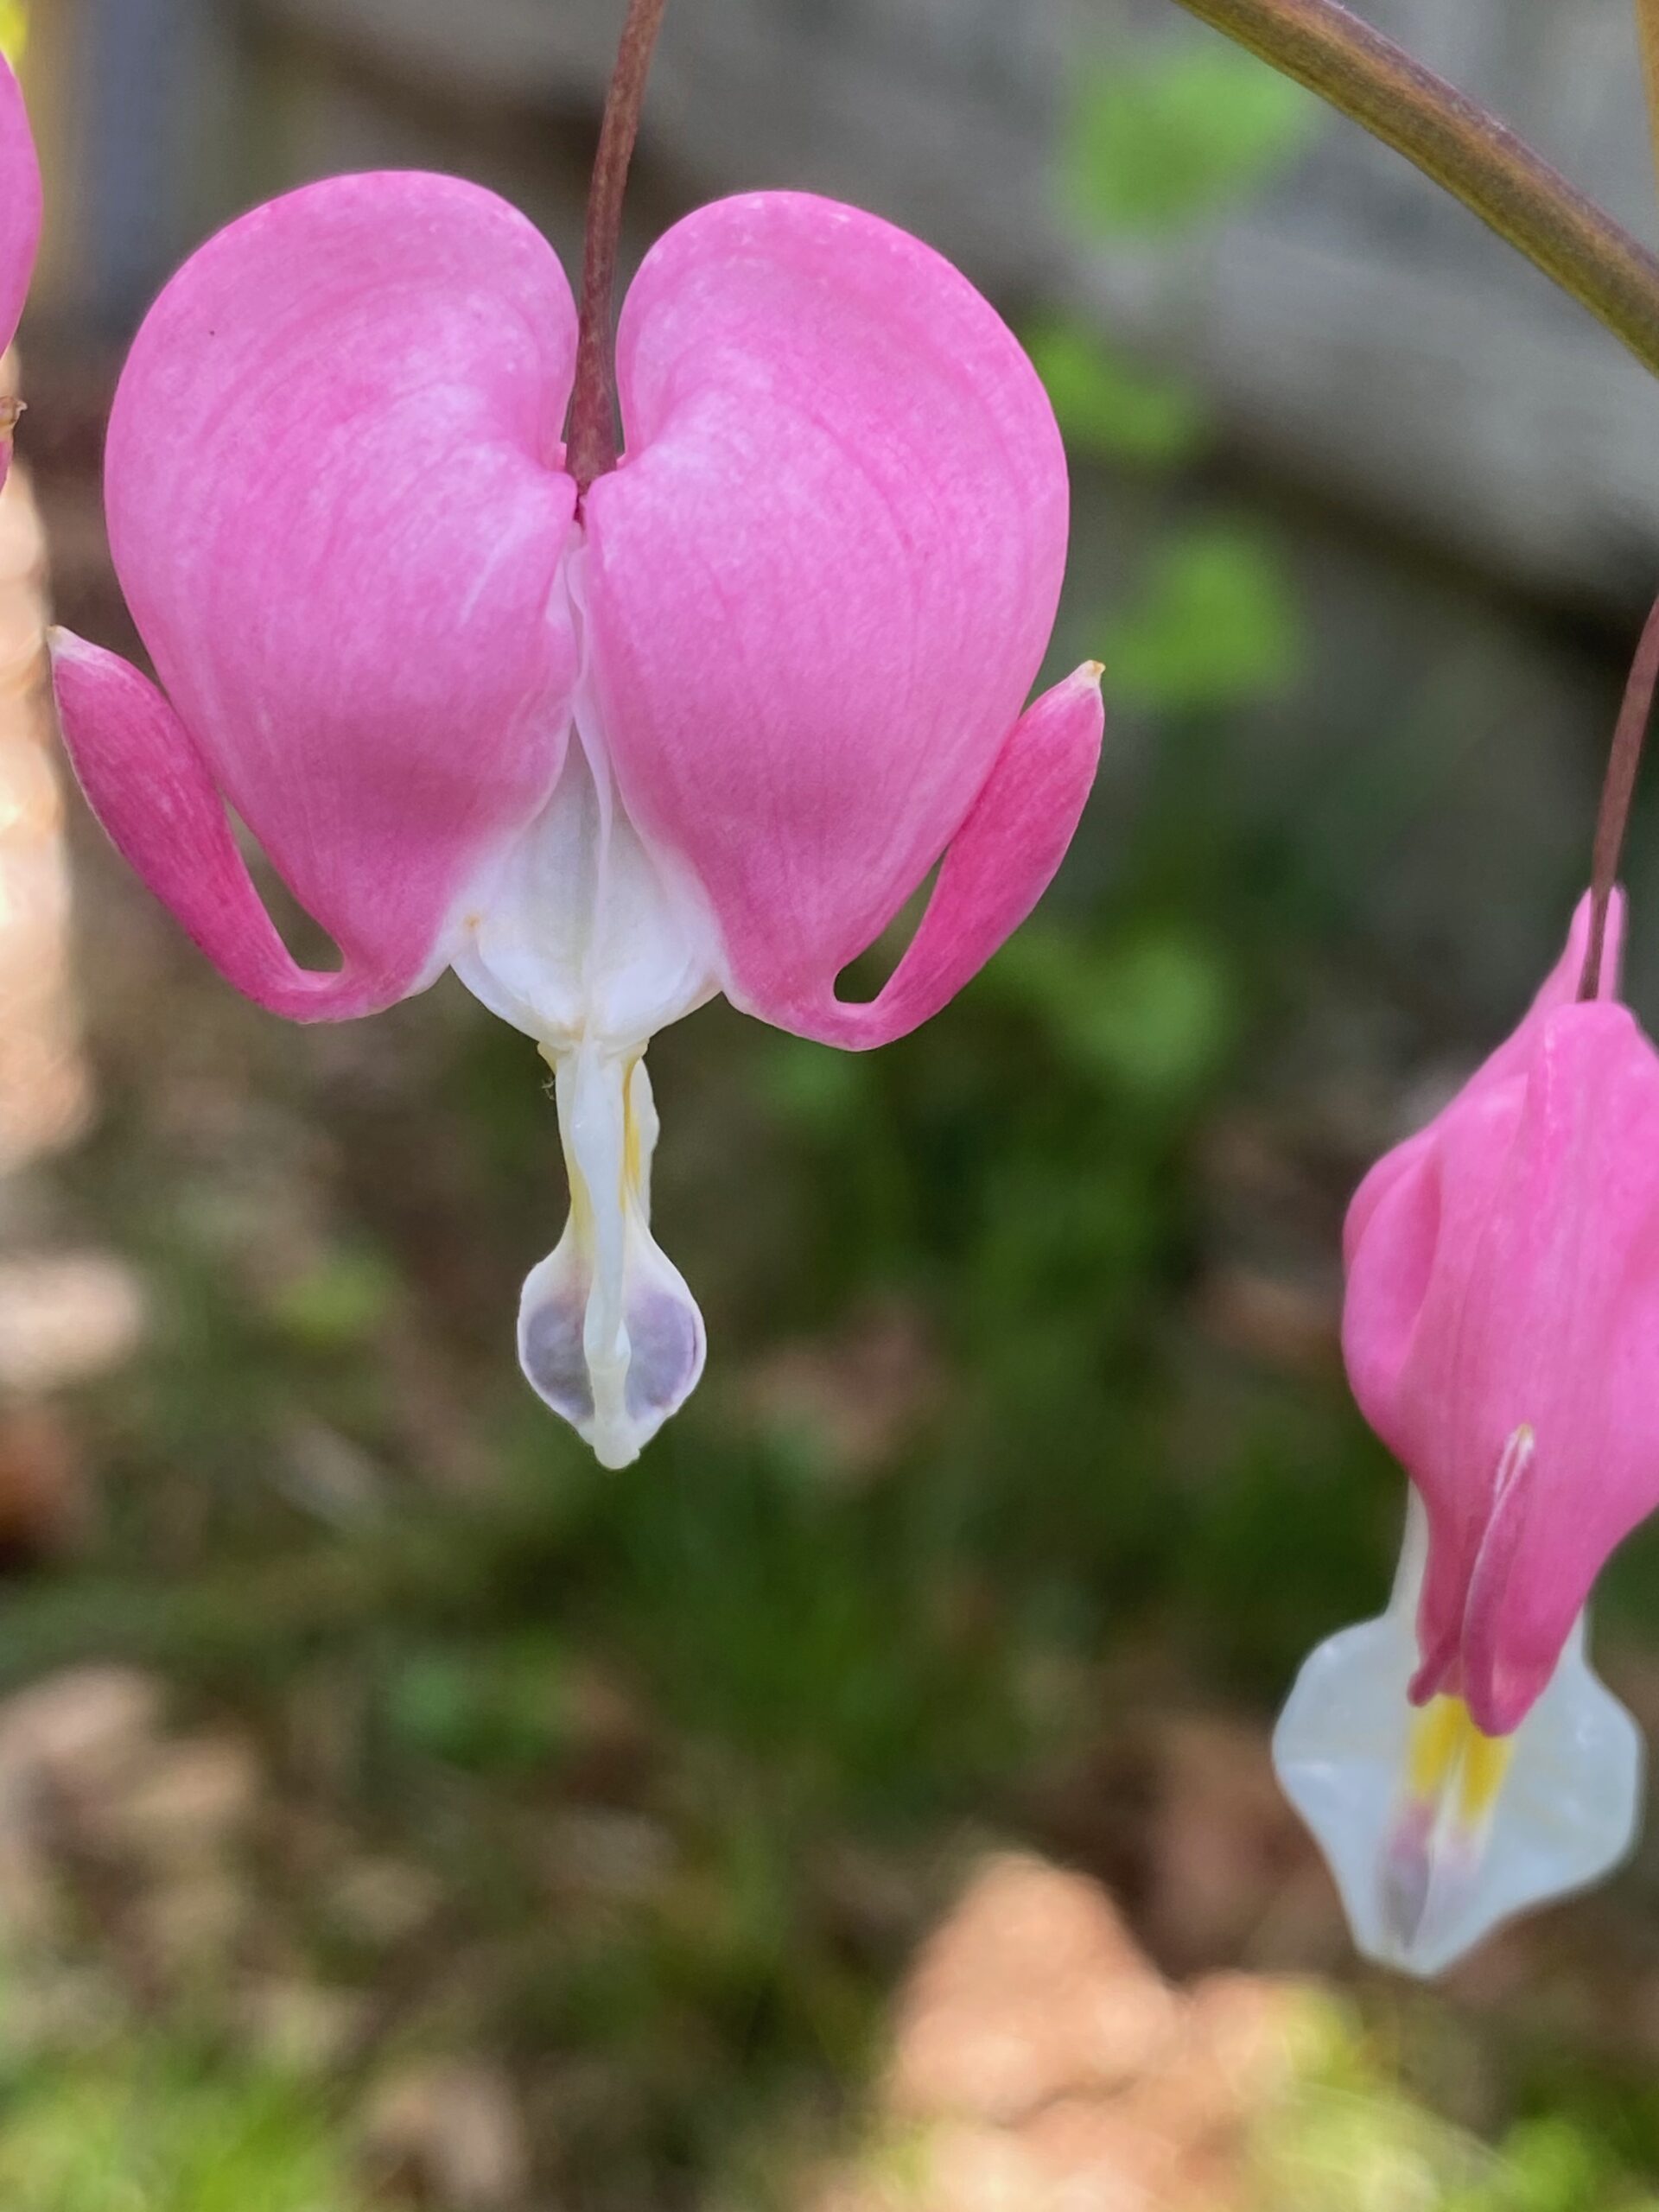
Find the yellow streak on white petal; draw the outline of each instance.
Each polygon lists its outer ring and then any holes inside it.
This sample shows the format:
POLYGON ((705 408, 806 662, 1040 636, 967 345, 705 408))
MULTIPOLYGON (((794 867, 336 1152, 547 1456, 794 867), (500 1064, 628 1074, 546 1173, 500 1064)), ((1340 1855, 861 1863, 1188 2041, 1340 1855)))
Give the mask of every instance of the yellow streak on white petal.
POLYGON ((1414 1721, 1407 1760, 1407 1795, 1409 1807, 1419 1815, 1432 1811, 1437 1822, 1449 1817, 1467 1836, 1486 1825, 1495 1808, 1512 1755, 1512 1739, 1489 1737, 1478 1727, 1463 1700, 1452 1696, 1439 1696, 1433 1699, 1414 1721))
POLYGON ((623 1074, 625 1108, 625 1132, 621 1201, 626 1204, 629 1197, 639 1198, 645 1168, 644 1148, 633 1077, 642 1055, 636 1053, 628 1058, 623 1074))

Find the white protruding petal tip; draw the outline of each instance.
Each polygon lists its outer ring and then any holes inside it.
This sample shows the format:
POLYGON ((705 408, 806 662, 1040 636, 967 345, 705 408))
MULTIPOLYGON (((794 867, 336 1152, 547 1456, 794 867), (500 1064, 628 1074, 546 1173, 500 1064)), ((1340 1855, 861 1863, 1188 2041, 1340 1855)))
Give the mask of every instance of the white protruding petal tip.
POLYGON ((649 1228, 650 1166, 658 1128, 644 1065, 592 1055, 558 1065, 558 1095, 572 1181, 572 1213, 559 1246, 527 1277, 520 1303, 518 1344, 524 1372, 540 1396, 577 1430, 604 1466, 617 1470, 630 1465, 695 1388, 702 1374, 706 1346, 702 1315, 681 1275, 654 1241, 649 1228))

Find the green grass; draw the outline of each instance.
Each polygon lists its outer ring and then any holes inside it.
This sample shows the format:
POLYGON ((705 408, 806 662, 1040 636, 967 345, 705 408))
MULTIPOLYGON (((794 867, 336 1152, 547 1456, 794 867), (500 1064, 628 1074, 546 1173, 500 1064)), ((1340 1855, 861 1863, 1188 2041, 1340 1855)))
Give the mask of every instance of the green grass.
POLYGON ((367 2200, 355 2189, 337 2132, 324 2114, 315 2087, 209 2062, 159 2044, 118 2049, 104 2057, 33 2069, 0 2087, 0 2200, 10 2212, 366 2212, 367 2200))

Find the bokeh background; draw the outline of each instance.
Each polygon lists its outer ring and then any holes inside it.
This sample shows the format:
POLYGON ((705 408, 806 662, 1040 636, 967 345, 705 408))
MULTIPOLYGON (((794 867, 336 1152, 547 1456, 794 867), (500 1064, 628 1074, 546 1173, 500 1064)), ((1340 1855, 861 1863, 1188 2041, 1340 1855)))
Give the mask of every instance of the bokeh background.
MULTIPOLYGON (((563 1218, 556 1127, 532 1049, 450 984, 372 1023, 293 1032, 237 1001, 112 859, 57 764, 39 662, 42 606, 105 643, 131 645, 99 521, 100 433, 122 348, 155 287, 212 226, 270 191, 352 166, 448 167, 508 193, 574 257, 618 0, 13 0, 0 29, 21 54, 45 156, 53 228, 21 355, 29 410, 0 543, 0 2204, 28 2212, 1592 2212, 1659 2205, 1659 1834, 1610 1888, 1503 1936, 1432 1992, 1358 1967, 1319 1863, 1272 1788, 1267 1732, 1302 1653, 1386 1593, 1402 1483, 1350 1408, 1337 1353, 1338 1224, 1353 1182, 1510 1026, 1555 949, 1585 872, 1599 763, 1635 623, 1659 580, 1659 396, 1616 345, 1412 171, 1155 0, 671 0, 631 205, 632 250, 696 200, 757 183, 821 188, 923 231, 1005 308, 1049 379, 1075 462, 1076 547, 1053 664, 1108 664, 1109 754, 1076 850, 1039 918, 927 1031, 873 1058, 841 1057, 711 1008, 657 1043, 661 1225, 709 1318, 709 1378, 639 1467, 607 1477, 526 1392, 512 1357, 517 1286, 563 1218)), ((1627 0, 1364 0, 1363 12, 1510 118, 1643 236, 1659 230, 1627 0)), ((1659 1542, 1637 1539, 1605 1585, 1597 1639, 1608 1678, 1659 1726, 1659 1542)), ((1655 1006, 1659 821, 1644 798, 1634 833, 1632 997, 1655 1006)))

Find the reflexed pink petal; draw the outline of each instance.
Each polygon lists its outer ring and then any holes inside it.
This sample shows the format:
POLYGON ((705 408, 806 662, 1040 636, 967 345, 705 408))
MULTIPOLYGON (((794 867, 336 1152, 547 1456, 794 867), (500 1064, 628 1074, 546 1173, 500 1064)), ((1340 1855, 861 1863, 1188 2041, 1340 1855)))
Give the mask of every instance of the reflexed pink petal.
POLYGON ((1103 725, 1098 664, 1089 664, 1040 697, 1014 727, 985 786, 950 847, 919 928, 885 988, 868 1004, 842 1002, 834 996, 834 976, 816 978, 816 995, 798 1003, 774 1001, 749 1008, 782 1027, 854 1050, 876 1046, 906 1033, 928 1019, 951 998, 1030 913, 1060 865, 1087 798, 1097 766, 1103 725))
MULTIPOLYGON (((1045 392, 1010 332, 965 280, 930 250, 871 216, 803 194, 741 197, 698 211, 649 253, 623 313, 617 355, 628 454, 588 495, 589 578, 597 690, 625 803, 646 836, 690 865, 711 899, 724 938, 731 995, 753 1011, 810 1028, 832 1004, 835 976, 887 925, 964 823, 1020 715, 1053 622, 1065 547, 1067 492, 1063 451, 1045 392)), ((905 990, 918 1009, 945 973, 905 990)))
MULTIPOLYGON (((486 192, 442 176, 387 175, 334 179, 264 206, 212 239, 168 287, 138 335, 115 402, 108 443, 106 498, 115 565, 180 727, 165 740, 202 854, 219 849, 207 805, 210 784, 242 815, 296 897, 345 950, 353 969, 411 989, 436 969, 455 903, 482 862, 533 815, 550 790, 563 755, 576 652, 566 616, 548 612, 575 505, 558 441, 575 358, 575 310, 556 257, 524 218, 486 192)), ((124 806, 118 837, 144 852, 153 886, 176 906, 187 890, 124 804, 137 770, 122 747, 167 727, 105 672, 98 683, 70 683, 65 731, 95 804, 124 806)), ((224 936, 191 924, 211 951, 252 943, 245 911, 224 936)), ((356 1010, 334 985, 311 1010, 356 1010)))
POLYGON ((348 1016, 387 1005, 429 979, 419 969, 380 969, 347 944, 339 973, 304 971, 288 952, 259 899, 231 831, 222 800, 196 748, 163 696, 138 672, 117 657, 59 631, 53 639, 54 674, 61 720, 83 789, 117 849, 175 915, 192 939, 246 996, 296 1020, 348 1016))

